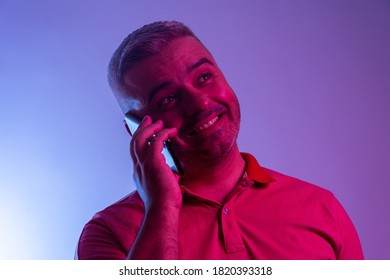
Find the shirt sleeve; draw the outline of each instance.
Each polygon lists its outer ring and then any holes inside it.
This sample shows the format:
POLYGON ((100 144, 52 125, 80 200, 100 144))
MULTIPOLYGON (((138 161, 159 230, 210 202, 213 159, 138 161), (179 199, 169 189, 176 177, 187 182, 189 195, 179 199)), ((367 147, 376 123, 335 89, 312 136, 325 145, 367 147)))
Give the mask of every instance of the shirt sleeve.
POLYGON ((75 258, 81 260, 125 260, 127 257, 127 252, 125 252, 110 230, 101 219, 95 217, 86 224, 81 234, 77 248, 75 258))
POLYGON ((351 220, 339 201, 335 198, 334 208, 336 221, 340 235, 340 245, 339 249, 337 253, 337 259, 344 260, 360 260, 364 259, 363 251, 361 245, 357 232, 351 220))

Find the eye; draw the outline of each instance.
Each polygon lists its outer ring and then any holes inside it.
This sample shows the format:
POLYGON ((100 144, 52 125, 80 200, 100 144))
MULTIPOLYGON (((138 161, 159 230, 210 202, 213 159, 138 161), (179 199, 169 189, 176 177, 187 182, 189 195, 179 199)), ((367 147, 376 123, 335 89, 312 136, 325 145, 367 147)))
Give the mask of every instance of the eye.
POLYGON ((200 83, 204 83, 210 79, 212 75, 209 73, 205 73, 203 74, 199 77, 199 81, 200 83))
POLYGON ((173 95, 168 95, 170 96, 167 96, 163 98, 159 101, 159 106, 162 107, 160 106, 165 106, 174 102, 175 100, 176 102, 177 97, 173 95))

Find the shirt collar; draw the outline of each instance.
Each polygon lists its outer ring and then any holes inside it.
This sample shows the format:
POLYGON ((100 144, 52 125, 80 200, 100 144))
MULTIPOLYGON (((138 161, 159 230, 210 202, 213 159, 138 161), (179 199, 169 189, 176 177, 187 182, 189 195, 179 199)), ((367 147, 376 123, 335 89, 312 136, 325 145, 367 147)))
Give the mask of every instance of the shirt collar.
POLYGON ((246 172, 249 178, 259 183, 267 184, 272 182, 275 181, 267 172, 265 169, 260 166, 255 157, 248 153, 241 153, 242 158, 243 158, 246 163, 246 172))
MULTIPOLYGON (((240 183, 241 184, 246 187, 253 184, 252 180, 253 181, 263 184, 267 184, 275 181, 275 179, 269 175, 267 171, 263 168, 260 166, 255 157, 248 153, 240 152, 242 153, 240 153, 246 164, 246 168, 240 183)), ((180 187, 182 194, 186 193, 194 195, 193 193, 184 186, 180 185, 180 187)))

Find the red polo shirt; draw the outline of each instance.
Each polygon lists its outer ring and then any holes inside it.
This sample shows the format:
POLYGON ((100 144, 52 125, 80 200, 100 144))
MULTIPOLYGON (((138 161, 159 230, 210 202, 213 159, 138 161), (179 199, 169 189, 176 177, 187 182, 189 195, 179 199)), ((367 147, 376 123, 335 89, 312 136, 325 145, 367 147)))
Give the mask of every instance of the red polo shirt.
MULTIPOLYGON (((182 207, 179 220, 179 259, 186 259, 363 259, 362 249, 355 229, 347 214, 332 193, 309 183, 260 167, 253 155, 242 153, 247 165, 244 176, 223 205, 194 194, 184 188, 182 207)), ((143 203, 136 191, 97 214, 85 226, 80 238, 77 252, 79 259, 125 259, 135 238, 143 219, 143 203)))

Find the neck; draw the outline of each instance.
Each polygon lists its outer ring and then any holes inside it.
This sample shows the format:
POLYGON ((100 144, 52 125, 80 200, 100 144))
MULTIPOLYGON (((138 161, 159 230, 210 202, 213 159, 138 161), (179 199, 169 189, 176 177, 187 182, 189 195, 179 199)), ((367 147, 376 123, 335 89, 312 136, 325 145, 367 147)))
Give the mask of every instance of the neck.
POLYGON ((222 159, 216 164, 210 166, 207 162, 201 168, 197 168, 197 170, 193 170, 181 178, 180 183, 187 188, 198 195, 215 201, 222 204, 226 197, 237 184, 241 178, 245 168, 245 162, 239 152, 237 145, 236 145, 226 158, 222 159))

